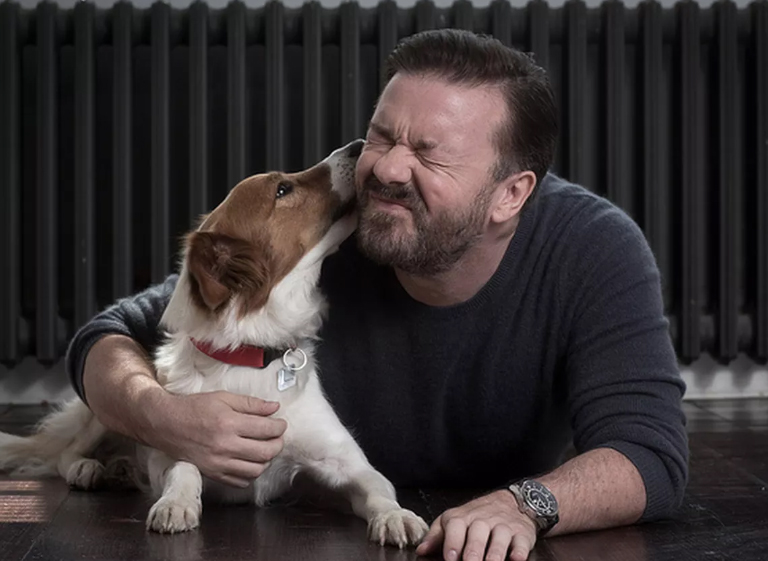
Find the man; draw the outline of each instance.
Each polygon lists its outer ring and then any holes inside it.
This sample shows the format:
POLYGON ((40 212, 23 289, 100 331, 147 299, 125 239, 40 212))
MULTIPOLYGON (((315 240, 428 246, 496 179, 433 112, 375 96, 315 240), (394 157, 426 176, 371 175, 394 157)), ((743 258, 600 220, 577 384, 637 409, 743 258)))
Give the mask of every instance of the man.
MULTIPOLYGON (((526 55, 467 32, 444 30, 418 34, 402 42, 387 60, 389 79, 373 115, 356 172, 360 211, 358 234, 325 262, 321 283, 331 305, 319 356, 323 387, 343 422, 353 430, 372 463, 399 486, 487 488, 487 495, 439 515, 417 553, 442 552, 446 559, 526 559, 538 538, 664 518, 681 503, 687 476, 688 449, 680 402, 684 391, 663 312, 659 273, 642 233, 635 223, 609 202, 547 172, 556 146, 557 124, 554 97, 545 74, 526 55), (572 440, 576 455, 563 463, 565 450, 572 440)), ((164 284, 117 303, 79 330, 66 357, 75 388, 107 426, 197 465, 205 475, 236 485, 258 475, 281 448, 284 422, 269 418, 279 405, 224 393, 173 397, 157 385, 147 357, 161 336, 156 326, 176 281, 172 276, 164 284)))

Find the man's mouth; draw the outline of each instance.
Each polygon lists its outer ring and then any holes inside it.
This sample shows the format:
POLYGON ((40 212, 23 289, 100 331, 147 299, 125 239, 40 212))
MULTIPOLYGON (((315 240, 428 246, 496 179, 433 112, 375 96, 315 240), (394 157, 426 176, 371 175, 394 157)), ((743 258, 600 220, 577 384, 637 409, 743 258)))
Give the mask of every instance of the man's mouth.
POLYGON ((399 206, 406 209, 410 210, 410 206, 405 199, 391 198, 385 197, 374 192, 371 192, 369 195, 371 199, 375 200, 377 202, 382 203, 386 205, 390 205, 399 206))

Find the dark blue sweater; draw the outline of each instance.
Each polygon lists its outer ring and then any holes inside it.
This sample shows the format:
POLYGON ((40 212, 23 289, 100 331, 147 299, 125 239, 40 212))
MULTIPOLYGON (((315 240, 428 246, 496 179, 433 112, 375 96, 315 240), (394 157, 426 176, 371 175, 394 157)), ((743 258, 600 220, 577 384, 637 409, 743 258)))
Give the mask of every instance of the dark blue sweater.
MULTIPOLYGON (((684 389, 663 311, 658 268, 641 230, 624 212, 584 189, 550 175, 542 182, 537 198, 524 210, 518 229, 497 272, 471 301, 445 308, 433 308, 410 299, 390 269, 372 263, 358 252, 353 237, 325 262, 321 282, 331 306, 318 355, 323 388, 342 421, 353 432, 372 463, 398 486, 463 486, 491 488, 522 476, 541 474, 558 466, 571 442, 578 453, 605 446, 619 451, 636 464, 648 490, 644 521, 666 516, 680 504, 687 480, 688 446, 681 401, 684 389)), ((176 283, 176 276, 115 304, 82 328, 72 341, 66 363, 75 388, 83 398, 82 373, 86 353, 99 337, 112 332, 132 336, 151 353, 159 341, 158 322, 176 283)))

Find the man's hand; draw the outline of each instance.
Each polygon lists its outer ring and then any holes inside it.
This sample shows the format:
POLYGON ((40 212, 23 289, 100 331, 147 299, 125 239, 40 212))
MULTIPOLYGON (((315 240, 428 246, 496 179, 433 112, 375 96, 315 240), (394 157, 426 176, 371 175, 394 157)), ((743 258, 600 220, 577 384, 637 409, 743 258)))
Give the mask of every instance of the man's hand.
POLYGON ((516 500, 510 491, 501 490, 471 501, 459 507, 447 510, 434 521, 428 533, 416 550, 417 555, 426 555, 436 552, 442 543, 443 558, 447 561, 482 561, 504 561, 511 547, 509 558, 513 561, 525 561, 535 544, 537 534, 534 522, 519 510, 516 500))
POLYGON ((269 417, 279 409, 279 403, 221 391, 217 392, 186 395, 156 394, 158 403, 152 403, 146 418, 149 424, 144 439, 151 445, 167 453, 172 457, 192 463, 205 475, 226 484, 243 487, 262 473, 270 462, 283 448, 282 436, 288 424, 283 420, 269 417))

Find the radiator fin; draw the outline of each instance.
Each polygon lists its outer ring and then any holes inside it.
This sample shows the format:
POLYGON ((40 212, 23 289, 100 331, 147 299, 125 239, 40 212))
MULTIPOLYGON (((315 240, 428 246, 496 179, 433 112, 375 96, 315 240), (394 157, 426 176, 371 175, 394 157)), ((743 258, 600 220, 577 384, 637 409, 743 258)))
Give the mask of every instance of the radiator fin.
POLYGON ((36 355, 39 361, 45 364, 52 364, 60 356, 57 341, 58 308, 57 207, 58 159, 57 155, 58 123, 57 115, 58 89, 57 71, 58 33, 56 21, 58 9, 54 4, 42 4, 38 12, 37 29, 38 42, 37 49, 38 66, 37 77, 37 185, 36 216, 37 254, 36 287, 37 291, 36 314, 36 355))
POLYGON ((566 80, 565 118, 564 123, 565 131, 566 162, 564 172, 572 181, 594 188, 592 184, 586 183, 586 149, 588 128, 585 116, 586 98, 587 50, 586 8, 583 2, 572 2, 565 5, 565 14, 567 30, 565 40, 565 58, 567 67, 566 80))
POLYGON ((16 4, 5 2, 0 4, 0 187, 0 264, 0 331, 0 362, 12 366, 20 360, 23 352, 19 326, 21 318, 21 207, 20 147, 21 143, 20 116, 20 40, 18 32, 19 18, 19 8, 16 4))
POLYGON ((132 30, 133 8, 129 3, 118 3, 114 9, 113 32, 114 43, 113 47, 114 65, 113 92, 113 188, 113 252, 112 256, 113 270, 113 298, 119 298, 132 294, 134 286, 133 282, 132 211, 133 207, 132 150, 132 30))
POLYGON ((717 356, 721 362, 727 363, 736 358, 738 353, 738 322, 739 306, 737 288, 740 283, 740 277, 737 260, 740 253, 738 242, 738 231, 740 227, 738 207, 740 199, 738 191, 737 175, 738 171, 737 162, 739 152, 737 128, 738 91, 737 26, 735 4, 724 3, 716 6, 717 37, 718 119, 717 130, 719 161, 717 177, 719 184, 719 259, 717 268, 719 273, 718 316, 718 341, 717 356))
POLYGON ((227 147, 228 165, 227 184, 231 188, 244 178, 246 174, 246 47, 246 10, 244 4, 238 1, 230 3, 227 9, 228 99, 228 140, 227 147))
POLYGON ((78 203, 75 207, 75 246, 74 250, 75 296, 75 328, 84 325, 96 312, 95 252, 95 231, 94 196, 95 174, 95 117, 94 113, 95 101, 95 67, 94 6, 87 3, 80 3, 75 8, 75 124, 74 139, 75 161, 75 196, 78 203))
POLYGON ((266 117, 267 125, 266 136, 266 170, 273 170, 282 169, 285 164, 284 148, 285 120, 284 54, 283 41, 284 28, 283 7, 281 3, 271 2, 266 6, 266 62, 267 66, 266 77, 266 117))
POLYGON ((151 146, 151 207, 150 211, 151 231, 151 279, 153 283, 159 283, 169 274, 171 265, 170 228, 170 134, 169 114, 170 94, 170 42, 171 10, 169 5, 157 1, 152 7, 151 12, 151 146))
POLYGON ((699 9, 697 4, 684 3, 677 6, 680 29, 678 51, 678 73, 680 80, 678 100, 681 132, 681 176, 682 200, 681 204, 682 250, 682 294, 682 342, 681 353, 684 361, 691 361, 699 355, 701 347, 701 322, 702 292, 703 242, 702 215, 705 210, 703 203, 700 144, 702 139, 701 124, 699 70, 700 50, 699 9))
POLYGON ((755 259, 757 264, 756 284, 757 288, 757 300, 756 359, 762 362, 768 361, 768 3, 764 0, 751 6, 753 20, 754 48, 754 64, 753 68, 756 79, 756 85, 754 114, 756 126, 756 134, 754 140, 756 147, 754 182, 747 178, 745 182, 757 191, 756 204, 756 227, 757 234, 755 259))
MULTIPOLYGON (((320 4, 315 3, 307 3, 302 7, 303 13, 303 58, 304 92, 323 92, 322 75, 322 17, 320 4)), ((321 95, 304 95, 304 113, 303 132, 304 154, 303 163, 304 167, 309 167, 321 159, 323 151, 322 136, 322 100, 321 95)))
POLYGON ((190 216, 193 225, 207 210, 209 205, 208 150, 208 6, 201 2, 195 2, 189 8, 189 30, 190 84, 189 88, 190 102, 190 150, 189 159, 190 171, 189 192, 190 216))

